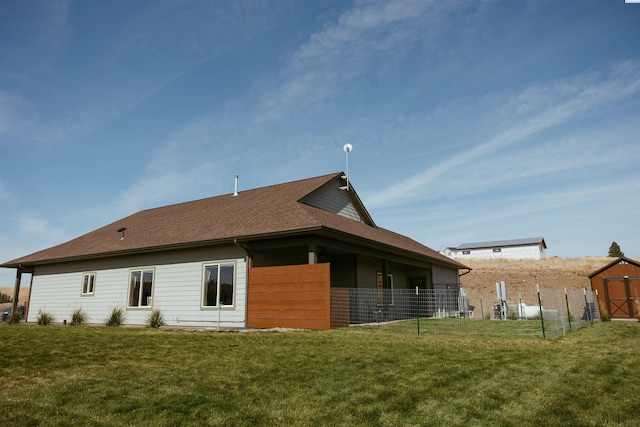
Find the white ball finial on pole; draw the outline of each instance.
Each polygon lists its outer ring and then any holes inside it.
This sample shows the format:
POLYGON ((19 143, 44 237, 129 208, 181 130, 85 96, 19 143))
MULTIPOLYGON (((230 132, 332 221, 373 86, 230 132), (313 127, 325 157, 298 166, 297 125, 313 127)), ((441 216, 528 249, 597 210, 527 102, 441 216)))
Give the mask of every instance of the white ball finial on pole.
POLYGON ((345 176, 346 180, 346 186, 340 188, 349 191, 349 153, 353 150, 353 146, 348 143, 343 146, 343 150, 346 154, 346 172, 345 176))

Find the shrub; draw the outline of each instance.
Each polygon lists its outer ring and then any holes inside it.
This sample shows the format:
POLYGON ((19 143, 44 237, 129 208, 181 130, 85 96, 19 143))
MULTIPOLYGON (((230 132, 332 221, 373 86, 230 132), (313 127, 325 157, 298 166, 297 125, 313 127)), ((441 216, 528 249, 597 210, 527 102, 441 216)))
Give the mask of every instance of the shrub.
POLYGON ((21 314, 19 311, 13 311, 10 316, 8 320, 8 324, 15 325, 20 324, 22 315, 21 314))
POLYGON ((79 308, 73 311, 71 318, 71 326, 82 326, 86 324, 87 322, 87 313, 83 312, 81 308, 79 308))
POLYGON ((152 311, 147 320, 147 325, 152 328, 159 328, 165 325, 164 317, 163 316, 160 310, 156 308, 152 311))
POLYGON ((44 326, 51 324, 54 320, 54 316, 49 313, 43 311, 39 311, 39 314, 37 320, 38 325, 46 325, 44 326))
POLYGON ((600 300, 598 300, 599 309, 600 313, 600 319, 602 322, 606 322, 611 320, 611 318, 607 311, 605 304, 600 300))
POLYGON ((118 327, 124 323, 124 310, 120 307, 114 307, 110 315, 107 319, 105 323, 106 326, 114 327, 118 327))

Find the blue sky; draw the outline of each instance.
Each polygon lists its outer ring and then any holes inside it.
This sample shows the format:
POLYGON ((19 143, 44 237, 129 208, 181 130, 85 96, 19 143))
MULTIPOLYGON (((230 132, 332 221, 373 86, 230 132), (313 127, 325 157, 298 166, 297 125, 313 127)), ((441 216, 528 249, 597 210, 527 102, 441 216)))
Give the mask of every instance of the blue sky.
MULTIPOLYGON (((231 1, 4 1, 0 3, 0 261, 6 261, 69 240, 139 210, 233 192, 233 176, 239 173, 241 190, 345 170, 344 143, 353 144, 349 166, 350 180, 378 225, 409 236, 437 250, 467 242, 544 236, 550 257, 604 256, 614 240, 628 256, 640 257, 640 4, 625 4, 624 0, 578 1, 231 1)), ((13 286, 14 271, 1 269, 0 286, 13 286)))

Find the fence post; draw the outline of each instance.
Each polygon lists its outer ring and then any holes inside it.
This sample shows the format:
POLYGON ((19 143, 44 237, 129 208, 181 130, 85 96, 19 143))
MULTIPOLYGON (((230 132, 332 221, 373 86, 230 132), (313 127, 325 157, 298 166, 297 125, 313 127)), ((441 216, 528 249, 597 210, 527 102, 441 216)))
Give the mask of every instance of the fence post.
POLYGON ((537 291, 539 306, 539 308, 541 323, 543 338, 543 339, 546 338, 545 331, 543 314, 542 309, 541 297, 540 292, 539 284, 537 284, 537 291))
POLYGON ((585 308, 587 315, 588 324, 590 327, 591 321, 591 311, 589 308, 587 299, 586 288, 583 288, 584 299, 585 303, 585 308))
POLYGON ((419 289, 417 285, 416 287, 416 309, 417 327, 417 331, 419 337, 420 335, 420 322, 419 303, 419 289))
POLYGON ((567 310, 567 314, 569 326, 570 333, 572 331, 571 320, 571 314, 569 306, 568 295, 567 288, 564 289, 565 295, 565 299, 567 310))
POLYGON ((523 310, 521 293, 519 293, 519 303, 517 313, 519 321, 520 320, 524 317, 524 314, 523 310))

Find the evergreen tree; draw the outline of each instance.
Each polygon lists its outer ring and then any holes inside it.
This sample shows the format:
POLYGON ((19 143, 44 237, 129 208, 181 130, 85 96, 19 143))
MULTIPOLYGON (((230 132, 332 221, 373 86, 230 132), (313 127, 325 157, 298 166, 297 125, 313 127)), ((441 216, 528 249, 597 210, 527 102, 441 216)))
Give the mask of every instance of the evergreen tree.
POLYGON ((624 254, 621 250, 618 244, 614 241, 611 245, 609 249, 608 256, 611 257, 620 257, 624 256, 624 254))

